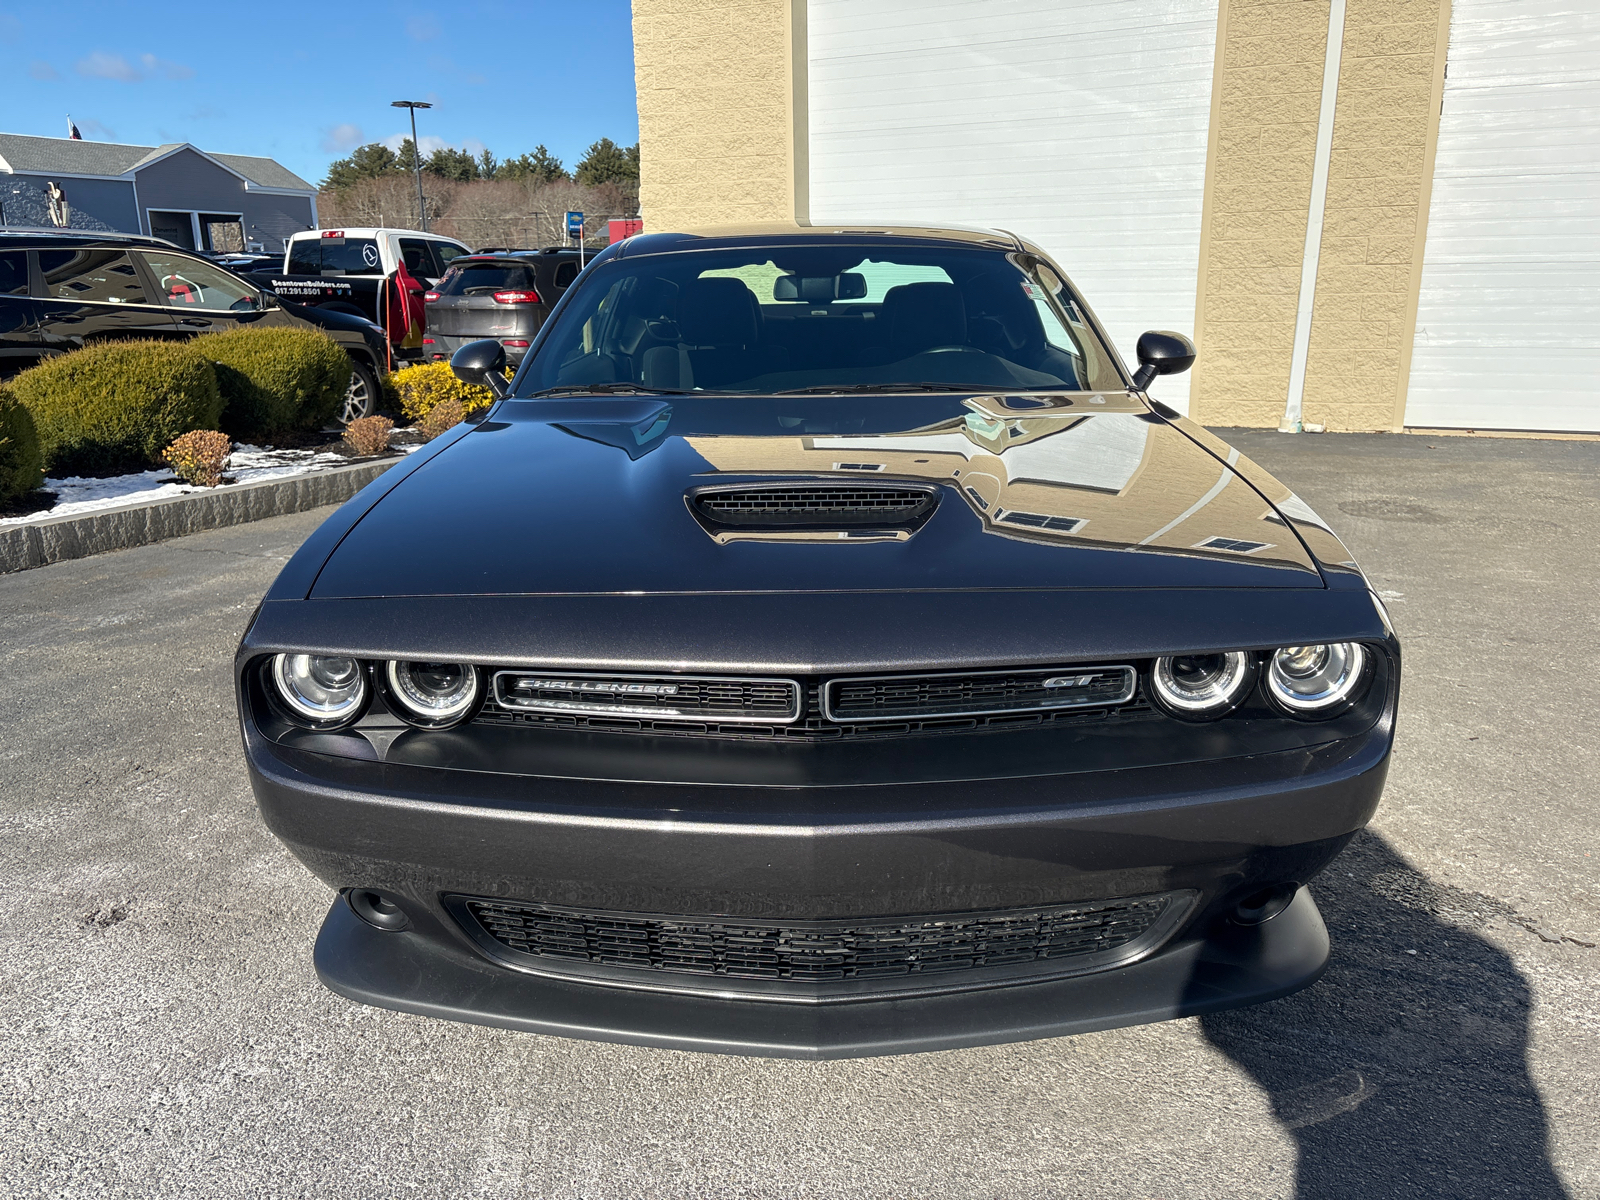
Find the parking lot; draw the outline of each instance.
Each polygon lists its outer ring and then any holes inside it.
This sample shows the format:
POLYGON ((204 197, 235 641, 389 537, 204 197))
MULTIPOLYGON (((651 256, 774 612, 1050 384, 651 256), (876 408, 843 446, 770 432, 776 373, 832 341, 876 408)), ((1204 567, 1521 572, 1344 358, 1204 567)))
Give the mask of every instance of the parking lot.
POLYGON ((1387 601, 1407 654, 1398 749, 1378 819, 1314 887, 1335 941, 1329 973, 1308 992, 1250 1010, 1052 1041, 897 1058, 817 1063, 728 1058, 536 1037, 360 1008, 321 989, 309 948, 331 897, 260 825, 244 775, 230 687, 231 650, 260 593, 327 509, 0 577, 0 990, 0 1194, 17 1196, 1086 1197, 1600 1196, 1600 750, 1600 627, 1600 442, 1380 435, 1303 437, 1224 432, 1340 530, 1387 601))

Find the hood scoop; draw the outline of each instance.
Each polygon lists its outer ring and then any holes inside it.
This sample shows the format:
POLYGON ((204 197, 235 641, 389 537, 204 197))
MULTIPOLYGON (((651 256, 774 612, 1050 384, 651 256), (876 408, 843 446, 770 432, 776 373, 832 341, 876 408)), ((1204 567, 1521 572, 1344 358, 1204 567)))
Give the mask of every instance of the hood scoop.
POLYGON ((699 524, 720 544, 738 540, 825 541, 864 541, 907 540, 928 521, 938 504, 939 492, 936 486, 894 482, 852 483, 789 481, 778 483, 719 485, 695 489, 684 498, 699 524))

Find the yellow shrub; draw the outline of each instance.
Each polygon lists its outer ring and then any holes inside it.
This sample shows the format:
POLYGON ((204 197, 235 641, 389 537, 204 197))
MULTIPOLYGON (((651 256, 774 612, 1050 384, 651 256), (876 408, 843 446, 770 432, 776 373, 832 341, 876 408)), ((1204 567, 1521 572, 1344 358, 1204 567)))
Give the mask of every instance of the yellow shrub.
POLYGON ((345 427, 344 440, 357 455, 368 456, 382 453, 388 449, 390 435, 394 422, 387 417, 375 415, 355 420, 345 427))
POLYGON ((462 404, 453 397, 441 401, 419 422, 418 427, 428 440, 433 440, 465 419, 465 414, 462 404))
POLYGON ((162 457, 180 478, 193 486, 216 487, 221 483, 223 469, 232 450, 232 444, 226 435, 216 431, 196 430, 180 436, 162 452, 162 457))
POLYGON ((486 408, 495 400, 489 387, 468 385, 455 376, 446 362, 439 361, 403 368, 389 377, 403 413, 414 422, 422 422, 437 405, 446 400, 454 400, 460 403, 464 415, 469 416, 486 408))

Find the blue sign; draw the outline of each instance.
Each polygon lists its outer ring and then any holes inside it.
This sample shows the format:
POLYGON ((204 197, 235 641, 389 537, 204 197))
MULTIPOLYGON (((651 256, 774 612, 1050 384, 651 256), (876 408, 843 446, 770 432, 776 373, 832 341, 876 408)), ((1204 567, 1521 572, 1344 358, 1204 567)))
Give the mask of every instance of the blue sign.
POLYGON ((566 216, 566 226, 568 235, 582 238, 584 225, 584 213, 576 211, 567 211, 566 216))

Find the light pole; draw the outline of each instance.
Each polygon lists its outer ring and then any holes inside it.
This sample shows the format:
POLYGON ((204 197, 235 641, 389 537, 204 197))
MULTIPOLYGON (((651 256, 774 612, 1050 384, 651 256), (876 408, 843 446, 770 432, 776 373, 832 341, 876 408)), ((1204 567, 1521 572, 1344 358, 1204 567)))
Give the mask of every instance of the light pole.
POLYGON ((414 168, 419 206, 419 215, 422 231, 427 233, 428 227, 421 179, 420 162, 420 148, 417 137, 415 111, 419 108, 427 109, 433 106, 431 102, 423 102, 403 100, 392 102, 393 107, 409 108, 413 135, 412 139, 414 159, 414 168))

